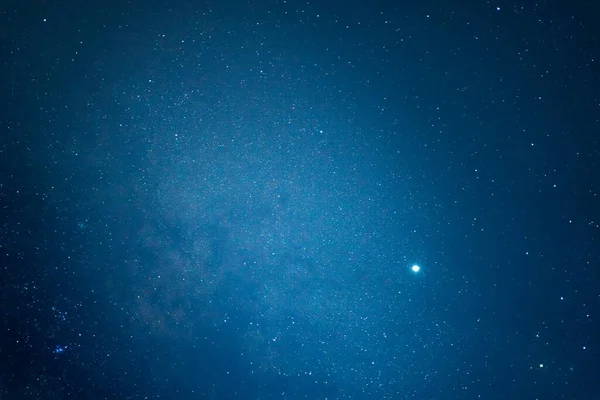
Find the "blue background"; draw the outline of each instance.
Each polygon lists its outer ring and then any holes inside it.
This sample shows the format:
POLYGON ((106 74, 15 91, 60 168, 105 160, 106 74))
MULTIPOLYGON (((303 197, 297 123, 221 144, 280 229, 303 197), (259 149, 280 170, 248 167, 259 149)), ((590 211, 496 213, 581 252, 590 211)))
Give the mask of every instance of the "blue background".
POLYGON ((0 394, 3 399, 587 399, 600 397, 599 327, 600 297, 600 97, 600 13, 595 2, 451 1, 394 2, 390 1, 62 1, 30 2, 6 0, 0 6, 0 394))

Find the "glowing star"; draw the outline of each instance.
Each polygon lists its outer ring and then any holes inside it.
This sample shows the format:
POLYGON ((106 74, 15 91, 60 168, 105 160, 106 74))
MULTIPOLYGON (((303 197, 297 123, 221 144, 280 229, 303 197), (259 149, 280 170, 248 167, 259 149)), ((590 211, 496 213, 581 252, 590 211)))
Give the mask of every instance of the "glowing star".
POLYGON ((414 273, 418 273, 420 270, 420 266, 415 264, 415 265, 412 266, 411 269, 414 273))
POLYGON ((67 350, 69 346, 61 346, 57 345, 53 351, 55 354, 59 354, 63 353, 67 350))

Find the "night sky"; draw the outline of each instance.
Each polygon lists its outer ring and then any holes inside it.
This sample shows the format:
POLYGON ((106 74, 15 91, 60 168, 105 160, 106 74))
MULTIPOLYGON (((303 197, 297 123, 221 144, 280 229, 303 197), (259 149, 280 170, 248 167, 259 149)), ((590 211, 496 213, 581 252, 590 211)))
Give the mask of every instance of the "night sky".
POLYGON ((1 1, 0 14, 0 399, 600 399, 600 4, 596 1, 297 1, 151 1, 1 1))

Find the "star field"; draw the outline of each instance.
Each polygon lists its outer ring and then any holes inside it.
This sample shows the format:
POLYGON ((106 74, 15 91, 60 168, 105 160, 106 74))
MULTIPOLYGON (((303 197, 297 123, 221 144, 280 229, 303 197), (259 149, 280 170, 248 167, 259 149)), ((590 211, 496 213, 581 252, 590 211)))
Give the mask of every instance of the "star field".
POLYGON ((599 8, 595 4, 515 1, 419 2, 202 1, 174 2, 60 2, 30 3, 10 0, 0 4, 0 325, 0 397, 12 399, 465 399, 574 399, 600 396, 597 316, 600 309, 600 180, 600 53, 599 8))

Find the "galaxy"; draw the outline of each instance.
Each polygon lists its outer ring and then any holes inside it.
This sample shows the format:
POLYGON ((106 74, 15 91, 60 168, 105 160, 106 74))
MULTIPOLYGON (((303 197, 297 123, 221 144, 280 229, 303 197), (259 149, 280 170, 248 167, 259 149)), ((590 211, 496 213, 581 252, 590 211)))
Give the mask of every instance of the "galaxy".
POLYGON ((597 319, 600 308, 600 180, 600 89, 598 7, 587 3, 500 1, 437 2, 177 1, 84 2, 72 0, 35 3, 9 0, 0 5, 0 325, 0 399, 508 399, 593 398, 600 396, 597 319))

